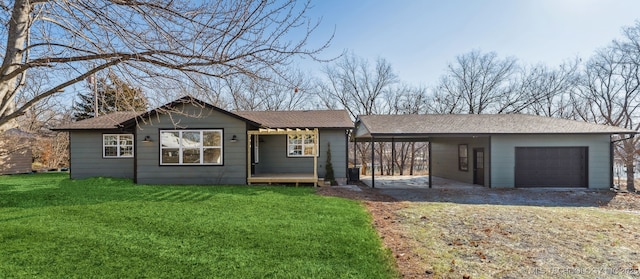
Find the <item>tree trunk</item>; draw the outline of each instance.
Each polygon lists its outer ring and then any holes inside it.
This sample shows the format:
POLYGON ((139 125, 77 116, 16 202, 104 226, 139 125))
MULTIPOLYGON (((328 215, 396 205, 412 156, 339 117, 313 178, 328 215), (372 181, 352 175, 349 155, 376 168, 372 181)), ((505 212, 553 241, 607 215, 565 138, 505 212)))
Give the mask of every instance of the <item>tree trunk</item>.
POLYGON ((411 153, 410 166, 409 175, 414 175, 415 156, 415 142, 413 142, 409 145, 411 145, 411 153))
POLYGON ((404 171, 406 166, 406 162, 408 157, 409 147, 408 143, 404 142, 401 145, 401 151, 399 167, 400 169, 400 175, 404 175, 405 173, 404 171))
MULTIPOLYGON (((383 176, 384 174, 384 157, 383 159, 384 147, 383 142, 379 143, 379 152, 378 157, 379 157, 380 175, 383 176)), ((375 171, 375 168, 373 168, 373 171, 375 171)))
MULTIPOLYGON (((20 75, 16 75, 12 72, 17 71, 22 62, 25 46, 29 30, 29 16, 32 7, 28 0, 16 0, 13 9, 9 22, 6 52, 2 63, 0 75, 1 79, 0 84, 0 119, 14 112, 16 108, 15 97, 18 80, 24 73, 20 75)), ((0 131, 4 131, 16 126, 15 118, 14 120, 6 122, 0 126, 0 131)))
POLYGON ((634 183, 635 183, 635 170, 634 166, 635 162, 635 141, 631 139, 632 140, 627 140, 623 142, 625 152, 625 156, 626 178, 626 188, 628 192, 635 193, 636 191, 634 183))
POLYGON ((358 152, 360 156, 360 160, 362 167, 360 173, 360 174, 365 175, 366 175, 367 171, 367 166, 366 161, 367 163, 368 155, 366 154, 370 154, 370 150, 368 153, 368 149, 366 144, 360 143, 362 144, 354 143, 354 148, 358 148, 358 152))
POLYGON ((626 169, 626 188, 628 192, 635 193, 634 178, 634 166, 633 161, 629 161, 625 163, 626 169))

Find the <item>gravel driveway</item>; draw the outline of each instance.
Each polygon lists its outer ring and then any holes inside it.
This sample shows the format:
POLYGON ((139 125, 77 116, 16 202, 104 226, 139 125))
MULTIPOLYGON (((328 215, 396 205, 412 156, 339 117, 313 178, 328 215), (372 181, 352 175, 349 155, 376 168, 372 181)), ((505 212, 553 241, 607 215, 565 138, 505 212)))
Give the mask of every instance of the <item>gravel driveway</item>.
POLYGON ((640 195, 607 191, 540 189, 492 189, 454 182, 434 180, 434 188, 428 189, 423 180, 397 179, 390 181, 376 177, 376 189, 359 184, 359 186, 319 187, 318 192, 323 195, 343 197, 362 201, 373 218, 373 223, 383 242, 392 252, 403 278, 461 278, 465 275, 474 278, 504 278, 557 278, 563 275, 567 278, 621 278, 638 277, 639 269, 637 240, 640 236, 640 225, 637 220, 640 213, 640 195), (570 272, 582 272, 587 274, 574 274, 570 272), (614 271, 618 274, 601 273, 614 271), (501 205, 520 205, 515 207, 501 205))
MULTIPOLYGON (((382 194, 388 195, 400 201, 425 202, 448 202, 466 204, 526 205, 537 206, 560 206, 583 207, 597 207, 607 205, 617 194, 608 190, 597 190, 561 188, 521 189, 492 189, 476 185, 468 184, 437 177, 433 177, 433 188, 428 188, 428 176, 383 176, 375 177, 376 189, 382 194)), ((365 177, 361 180, 367 185, 371 185, 371 177, 365 177)))

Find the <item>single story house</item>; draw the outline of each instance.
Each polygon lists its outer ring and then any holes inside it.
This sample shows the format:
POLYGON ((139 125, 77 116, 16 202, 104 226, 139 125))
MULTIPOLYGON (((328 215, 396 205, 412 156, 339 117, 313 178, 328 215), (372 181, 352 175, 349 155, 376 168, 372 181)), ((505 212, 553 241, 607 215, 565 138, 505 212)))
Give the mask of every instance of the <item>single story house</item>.
POLYGON ((136 183, 149 184, 241 184, 264 183, 310 183, 317 185, 318 179, 324 177, 327 151, 331 151, 331 161, 337 181, 346 181, 348 132, 353 128, 353 123, 345 110, 231 112, 191 97, 185 97, 145 113, 125 112, 116 112, 58 127, 54 130, 68 131, 70 139, 70 177, 74 179, 98 176, 132 178, 136 183))
POLYGON ((468 114, 430 115, 377 115, 359 116, 355 125, 354 137, 355 141, 372 142, 429 141, 429 175, 496 188, 533 187, 579 187, 593 189, 608 189, 612 186, 613 176, 613 141, 635 136, 636 131, 618 127, 601 125, 577 121, 532 115, 514 114, 480 115, 468 114))

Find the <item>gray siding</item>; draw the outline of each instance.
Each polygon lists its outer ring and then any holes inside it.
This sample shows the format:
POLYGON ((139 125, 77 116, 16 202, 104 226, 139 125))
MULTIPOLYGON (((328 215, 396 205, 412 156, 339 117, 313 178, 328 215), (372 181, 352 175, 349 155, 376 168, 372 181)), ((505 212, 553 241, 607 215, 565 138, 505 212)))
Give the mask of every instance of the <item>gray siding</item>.
MULTIPOLYGON (((313 157, 287 157, 287 139, 286 135, 260 135, 260 138, 264 141, 259 143, 259 162, 255 168, 257 174, 264 173, 309 173, 313 172, 313 157)), ((346 169, 347 163, 346 152, 346 131, 337 129, 331 130, 327 129, 319 130, 319 142, 318 175, 324 178, 328 144, 330 143, 331 147, 331 161, 336 179, 346 179, 346 169)))
POLYGON ((78 179, 98 176, 124 178, 133 178, 134 172, 133 173, 134 162, 134 158, 103 158, 103 154, 102 135, 106 133, 120 133, 122 132, 104 131, 72 131, 69 133, 70 141, 70 177, 73 179, 78 179))
POLYGON ((611 183, 610 178, 610 135, 501 135, 499 136, 493 136, 491 141, 492 159, 491 169, 492 187, 501 188, 510 188, 514 187, 515 181, 515 147, 560 147, 564 146, 579 147, 588 147, 588 180, 589 188, 594 189, 608 189, 611 183))
MULTIPOLYGON (((30 173, 32 170, 32 152, 30 146, 26 147, 20 147, 16 150, 12 150, 8 151, 9 154, 4 156, 0 156, 0 175, 5 174, 9 174, 30 173)), ((0 153, 4 153, 2 150, 0 153)))
POLYGON ((431 139, 431 171, 433 176, 445 178, 468 183, 473 183, 473 148, 484 148, 485 156, 485 173, 484 178, 486 187, 489 185, 490 163, 491 157, 489 147, 489 137, 480 138, 462 137, 437 137, 431 139), (469 166, 468 171, 460 171, 458 167, 458 148, 459 144, 468 144, 468 158, 469 166))
POLYGON ((136 140, 137 160, 137 183, 146 184, 246 184, 247 155, 246 157, 247 143, 246 122, 224 113, 206 108, 201 108, 186 104, 182 113, 174 113, 171 117, 167 115, 153 116, 144 123, 139 123, 136 140), (160 131, 164 129, 223 129, 223 165, 219 166, 160 166, 160 131), (152 142, 147 143, 141 142, 147 136, 151 136, 152 142), (234 134, 237 138, 237 142, 230 142, 234 134))
POLYGON ((331 149, 331 163, 333 167, 334 173, 336 179, 346 179, 347 175, 347 155, 346 130, 320 130, 319 152, 318 163, 318 171, 319 177, 324 177, 326 172, 326 163, 328 143, 330 143, 331 149))

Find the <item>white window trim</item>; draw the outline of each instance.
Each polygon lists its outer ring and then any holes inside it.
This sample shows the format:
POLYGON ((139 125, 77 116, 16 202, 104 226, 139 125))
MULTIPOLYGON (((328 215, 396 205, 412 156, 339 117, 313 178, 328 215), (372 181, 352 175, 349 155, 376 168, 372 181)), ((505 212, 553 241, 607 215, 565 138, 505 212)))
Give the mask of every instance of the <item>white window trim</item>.
POLYGON ((287 153, 287 157, 292 157, 296 158, 305 157, 313 157, 319 154, 319 148, 317 142, 318 144, 319 139, 312 134, 291 134, 287 134, 286 139, 287 148, 286 146, 287 153), (300 144, 290 144, 289 139, 289 135, 299 135, 303 136, 302 143, 300 144), (291 154, 291 147, 293 146, 297 146, 300 145, 302 149, 302 154, 298 155, 294 154, 291 154), (305 146, 309 146, 307 145, 313 145, 314 149, 314 154, 304 155, 305 146), (305 137, 308 137, 307 136, 315 138, 313 143, 311 144, 305 144, 305 137))
POLYGON ((102 157, 111 159, 114 158, 133 158, 134 156, 134 148, 135 136, 132 134, 103 134, 102 137, 103 141, 102 146, 102 157), (120 137, 123 136, 130 136, 132 140, 132 144, 130 145, 121 145, 120 142, 121 144, 120 137), (116 136, 116 145, 106 145, 105 138, 107 136, 116 136), (105 151, 106 147, 116 147, 116 155, 114 156, 108 156, 105 151), (128 147, 130 146, 131 148, 131 155, 120 155, 121 146, 122 147, 128 147))
MULTIPOLYGON (((200 166, 205 165, 216 166, 220 166, 224 164, 224 133, 223 129, 186 129, 182 130, 160 130, 159 157, 160 165, 167 166, 200 166), (175 149, 175 147, 167 147, 163 148, 162 143, 162 133, 170 133, 174 132, 179 132, 179 138, 182 139, 183 132, 200 132, 200 146, 198 146, 200 156, 199 163, 183 163, 183 149, 186 148, 182 145, 182 141, 181 139, 178 148, 178 154, 179 158, 178 163, 165 163, 161 160, 163 159, 162 153, 163 149, 175 149), (219 132, 221 140, 220 141, 220 146, 202 146, 203 132, 219 132), (220 163, 204 163, 204 149, 213 149, 215 148, 220 149, 220 163)), ((192 149, 195 147, 188 147, 188 149, 192 149)))

